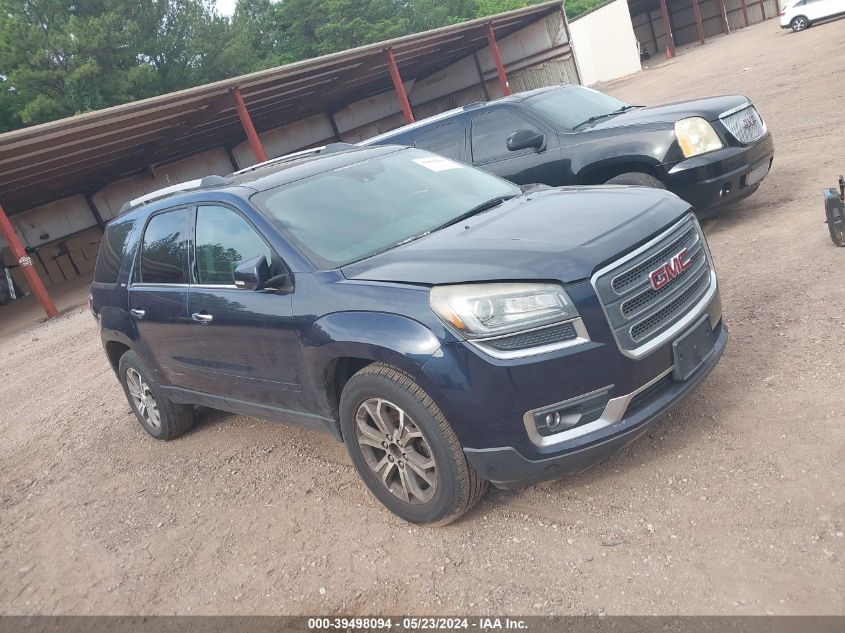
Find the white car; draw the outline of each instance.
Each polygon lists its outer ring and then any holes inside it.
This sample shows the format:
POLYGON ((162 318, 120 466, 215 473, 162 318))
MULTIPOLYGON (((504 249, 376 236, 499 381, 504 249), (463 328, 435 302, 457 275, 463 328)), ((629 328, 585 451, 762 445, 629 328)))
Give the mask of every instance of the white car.
POLYGON ((804 30, 817 21, 838 16, 845 15, 845 0, 788 0, 779 15, 781 28, 790 29, 796 32, 804 30))

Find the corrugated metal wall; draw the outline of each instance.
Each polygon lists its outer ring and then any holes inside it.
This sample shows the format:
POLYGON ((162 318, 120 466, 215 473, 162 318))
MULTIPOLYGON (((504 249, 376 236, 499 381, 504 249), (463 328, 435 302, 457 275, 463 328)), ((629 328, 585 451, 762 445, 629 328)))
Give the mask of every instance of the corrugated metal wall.
POLYGON ((591 85, 600 81, 606 81, 631 74, 641 69, 637 44, 628 7, 627 0, 614 0, 570 22, 569 26, 583 85, 591 85))
MULTIPOLYGON (((651 12, 641 13, 631 17, 636 39, 653 55, 657 54, 662 55, 667 44, 661 11, 657 9, 651 12), (649 26, 649 16, 652 22, 649 26)), ((691 0, 669 0, 669 6, 673 27, 672 31, 676 47, 698 41, 698 34, 691 0)), ((705 40, 709 37, 725 33, 719 0, 700 0, 699 4, 705 40)), ((749 25, 775 17, 778 13, 778 0, 746 0, 746 9, 749 25)), ((741 0, 725 0, 725 7, 731 31, 745 27, 741 0)))

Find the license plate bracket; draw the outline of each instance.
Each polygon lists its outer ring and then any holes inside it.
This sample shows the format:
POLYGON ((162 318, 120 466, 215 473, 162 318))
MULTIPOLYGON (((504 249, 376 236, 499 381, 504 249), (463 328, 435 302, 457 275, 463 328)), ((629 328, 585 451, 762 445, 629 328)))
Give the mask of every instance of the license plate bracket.
POLYGON ((710 325, 709 315, 704 315, 695 325, 672 343, 673 363, 673 379, 679 382, 687 380, 709 357, 715 351, 715 336, 710 325))
POLYGON ((745 179, 745 186, 751 186, 759 182, 768 174, 769 168, 769 163, 767 161, 756 167, 746 174, 745 179))

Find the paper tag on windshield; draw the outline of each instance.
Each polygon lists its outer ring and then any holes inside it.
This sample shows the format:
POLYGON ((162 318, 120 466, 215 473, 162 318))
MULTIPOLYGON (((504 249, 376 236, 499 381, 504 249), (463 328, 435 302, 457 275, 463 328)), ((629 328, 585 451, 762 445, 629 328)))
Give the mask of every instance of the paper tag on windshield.
POLYGON ((436 172, 463 168, 461 164, 445 158, 437 156, 432 156, 416 159, 412 159, 414 163, 416 163, 432 171, 436 172))

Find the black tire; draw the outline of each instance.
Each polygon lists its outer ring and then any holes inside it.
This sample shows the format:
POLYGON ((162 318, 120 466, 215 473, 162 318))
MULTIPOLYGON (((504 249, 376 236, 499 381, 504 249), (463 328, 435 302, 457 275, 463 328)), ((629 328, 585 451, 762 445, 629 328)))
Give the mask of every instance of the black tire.
POLYGON ((792 19, 790 23, 790 27, 793 32, 799 32, 804 30, 810 26, 809 19, 802 15, 799 15, 792 19))
MULTIPOLYGON (((369 489, 391 512, 412 523, 435 526, 448 524, 460 517, 479 500, 487 490, 488 484, 473 468, 467 460, 459 441, 445 417, 431 397, 404 372, 383 363, 374 363, 358 371, 345 385, 340 400, 340 418, 342 431, 348 453, 357 471, 369 489), (365 405, 374 400, 384 401, 385 409, 397 413, 401 410, 413 436, 418 431, 422 437, 415 441, 423 443, 413 452, 416 456, 423 455, 434 463, 436 485, 427 490, 432 497, 425 501, 418 499, 414 501, 405 487, 406 501, 390 490, 370 464, 380 450, 384 453, 383 462, 393 448, 404 451, 398 444, 391 443, 382 449, 359 445, 359 431, 356 417, 365 405), (364 450, 371 455, 365 458, 364 450)), ((409 465, 413 462, 402 452, 390 470, 393 486, 401 490, 407 477, 414 474, 409 465), (400 478, 401 458, 406 458, 405 478, 400 478)), ((378 432, 374 425, 368 430, 378 432)))
POLYGON ((845 218, 841 209, 827 209, 827 223, 831 239, 836 246, 841 247, 845 247, 845 218))
POLYGON ((658 179, 648 174, 641 172, 627 172, 616 176, 606 181, 605 184, 618 185, 631 185, 661 189, 665 189, 665 185, 658 179))
POLYGON ((118 375, 126 396, 132 410, 144 430, 154 438, 162 440, 172 440, 190 430, 194 423, 193 409, 190 405, 174 404, 162 394, 160 387, 135 352, 129 350, 120 358, 118 375), (131 383, 135 374, 141 378, 141 391, 148 394, 147 403, 151 395, 153 405, 157 411, 158 424, 155 423, 155 417, 141 409, 147 409, 146 405, 140 407, 131 391, 131 383))

